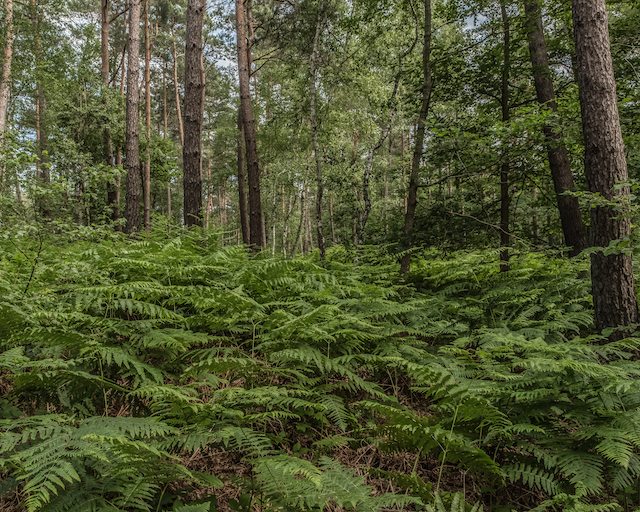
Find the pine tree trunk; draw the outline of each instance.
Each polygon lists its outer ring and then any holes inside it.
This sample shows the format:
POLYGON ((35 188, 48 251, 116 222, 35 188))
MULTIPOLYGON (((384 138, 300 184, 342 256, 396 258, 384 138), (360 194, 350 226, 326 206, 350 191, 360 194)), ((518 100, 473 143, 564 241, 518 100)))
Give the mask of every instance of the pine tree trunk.
POLYGON ((326 251, 322 220, 322 201, 324 189, 323 185, 322 164, 322 157, 318 137, 316 114, 316 76, 318 53, 319 40, 324 20, 319 14, 316 23, 316 28, 310 60, 310 118, 312 139, 316 164, 316 179, 317 183, 316 204, 316 224, 319 250, 321 260, 324 261, 326 251))
POLYGON ((4 45, 4 56, 2 64, 2 68, 0 78, 0 136, 3 136, 6 128, 6 124, 9 94, 11 82, 10 82, 12 62, 13 48, 13 0, 4 0, 5 18, 6 31, 4 45))
MULTIPOLYGON (((508 150, 505 143, 505 148, 502 154, 503 161, 501 165, 500 180, 501 197, 500 220, 500 247, 502 248, 500 252, 500 271, 505 272, 509 270, 510 220, 509 167, 510 169, 508 150)), ((501 3, 501 14, 503 26, 503 65, 501 91, 502 122, 506 124, 510 119, 509 96, 510 47, 510 31, 509 20, 504 3, 501 3)))
MULTIPOLYGON (((101 0, 101 74, 103 82, 103 102, 106 111, 108 110, 109 82, 109 33, 110 28, 109 13, 109 0, 101 0)), ((106 165, 110 166, 114 166, 114 154, 111 136, 111 131, 108 117, 105 117, 105 125, 103 133, 104 155, 106 165)), ((116 201, 118 197, 116 178, 114 176, 113 181, 110 180, 107 186, 107 202, 111 209, 111 217, 113 221, 119 220, 119 205, 116 201)), ((115 230, 119 230, 119 225, 115 230)))
POLYGON ((185 85, 183 161, 184 169, 184 221, 186 226, 202 226, 202 177, 201 172, 202 150, 202 132, 204 105, 203 97, 204 83, 202 48, 202 32, 205 9, 205 0, 189 0, 187 10, 186 46, 185 53, 185 85))
MULTIPOLYGON (((410 178, 408 190, 407 203, 402 244, 405 251, 409 250, 412 246, 413 229, 417 204, 417 198, 420 162, 422 157, 424 140, 426 119, 428 113, 432 87, 431 64, 430 60, 431 46, 431 0, 424 0, 425 15, 423 57, 423 86, 422 103, 417 125, 415 140, 415 146, 411 165, 410 178)), ((408 252, 402 256, 400 271, 402 275, 410 272, 411 256, 408 252)))
MULTIPOLYGON (((4 56, 0 75, 0 153, 4 150, 5 144, 4 138, 6 130, 6 124, 9 95, 11 83, 11 73, 13 49, 13 0, 4 0, 6 33, 5 34, 4 56)), ((0 192, 4 187, 6 163, 4 155, 0 164, 0 192)))
POLYGON ((126 113, 126 167, 127 171, 125 215, 126 219, 125 232, 131 234, 139 231, 140 219, 140 180, 139 147, 138 113, 139 95, 138 87, 139 73, 140 16, 141 0, 130 0, 129 13, 128 55, 127 76, 126 113))
POLYGON ((174 31, 174 27, 172 22, 171 28, 171 32, 173 40, 173 73, 175 94, 175 98, 177 115, 177 119, 181 148, 185 147, 184 146, 184 132, 181 109, 181 103, 179 91, 178 74, 177 50, 174 31))
POLYGON ((261 200, 258 159, 257 146, 255 134, 255 124, 249 86, 250 72, 247 53, 246 24, 243 0, 235 0, 236 12, 237 47, 240 95, 246 152, 249 198, 250 245, 253 251, 257 251, 264 246, 264 227, 261 200))
MULTIPOLYGON (((591 244, 596 247, 608 247, 611 240, 628 238, 631 229, 630 218, 622 214, 627 210, 629 189, 613 190, 617 182, 626 182, 628 178, 626 161, 617 104, 616 89, 608 30, 608 18, 604 0, 572 0, 574 33, 577 63, 579 93, 585 149, 585 168, 590 192, 599 194, 608 201, 620 201, 622 211, 614 211, 610 206, 597 206, 591 210, 591 244)), ((603 251, 591 254, 591 277, 596 329, 600 330, 620 326, 627 326, 638 322, 638 306, 634 288, 634 280, 631 255, 622 253, 605 256, 603 251)), ((616 331, 608 337, 611 342, 625 337, 624 331, 616 331)))
POLYGON ((237 164, 238 186, 239 208, 242 236, 243 244, 250 245, 250 228, 247 207, 246 179, 245 172, 244 149, 244 132, 242 116, 242 108, 240 105, 238 112, 238 129, 237 152, 237 164))
MULTIPOLYGON (((570 248, 569 256, 575 256, 588 247, 587 237, 579 206, 578 199, 564 194, 575 189, 568 155, 566 147, 562 141, 562 136, 546 123, 543 128, 546 141, 549 164, 556 194, 561 223, 566 243, 570 248)), ((557 113, 557 106, 555 98, 542 22, 541 4, 540 0, 527 0, 525 4, 530 57, 532 65, 537 98, 542 110, 546 110, 557 113)))
POLYGON ((146 0, 144 11, 145 35, 145 116, 146 136, 147 142, 146 146, 143 179, 143 194, 144 216, 144 229, 148 234, 150 231, 150 212, 151 208, 150 193, 151 186, 150 177, 150 155, 151 121, 150 70, 151 52, 149 22, 149 0, 146 0))

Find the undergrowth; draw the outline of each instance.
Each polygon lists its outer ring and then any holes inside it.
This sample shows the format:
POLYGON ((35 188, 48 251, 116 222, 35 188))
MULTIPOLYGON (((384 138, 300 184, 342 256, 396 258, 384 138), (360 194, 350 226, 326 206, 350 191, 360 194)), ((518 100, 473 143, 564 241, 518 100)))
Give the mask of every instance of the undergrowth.
POLYGON ((613 510, 640 506, 640 370, 631 357, 639 342, 634 338, 603 346, 591 332, 591 309, 586 264, 534 253, 513 258, 510 272, 500 273, 495 252, 426 253, 417 260, 409 284, 399 280, 396 255, 367 247, 356 257, 341 247, 330 250, 324 267, 314 258, 249 257, 244 247, 219 247, 217 233, 181 233, 169 237, 160 230, 136 242, 94 229, 63 236, 25 230, 7 233, 0 243, 0 364, 2 388, 0 450, 1 492, 18 494, 23 507, 31 511, 139 510, 201 512, 220 510, 472 510, 527 510, 613 510), (384 457, 405 456, 413 463, 398 467, 370 467, 344 454, 357 453, 366 447, 384 457), (229 455, 248 472, 221 469, 211 461, 229 455), (465 489, 455 486, 461 474, 465 489))

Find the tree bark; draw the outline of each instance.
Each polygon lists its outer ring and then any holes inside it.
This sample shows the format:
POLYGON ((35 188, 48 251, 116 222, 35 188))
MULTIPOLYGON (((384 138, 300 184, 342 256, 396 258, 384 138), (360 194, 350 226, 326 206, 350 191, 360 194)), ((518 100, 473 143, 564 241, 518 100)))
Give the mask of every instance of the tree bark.
MULTIPOLYGON (((502 153, 502 160, 500 176, 501 199, 500 216, 500 244, 501 248, 500 255, 500 271, 505 272, 509 270, 510 222, 510 218, 509 170, 510 166, 507 144, 505 143, 504 149, 502 153)), ((501 90, 501 98, 502 120, 506 125, 510 117, 509 98, 510 45, 510 26, 508 16, 504 2, 501 2, 501 14, 503 26, 503 64, 501 90)))
POLYGON ((145 84, 145 107, 146 145, 143 179, 143 194, 144 216, 144 229, 148 234, 150 231, 150 211, 151 207, 150 194, 151 185, 150 180, 150 153, 151 123, 150 69, 151 53, 149 22, 149 0, 145 0, 144 16, 145 32, 145 72, 144 76, 145 84))
MULTIPOLYGON (((419 180, 419 172, 420 162, 422 157, 426 122, 432 89, 431 64, 430 60, 431 40, 431 0, 424 0, 425 13, 423 59, 423 74, 422 103, 417 125, 415 140, 415 146, 411 164, 410 179, 407 198, 407 202, 402 245, 404 250, 408 251, 412 246, 413 229, 417 204, 417 196, 419 180)), ((405 274, 410 271, 411 259, 410 252, 402 255, 400 273, 405 274)))
POLYGON ((166 139, 167 135, 168 125, 167 97, 166 81, 167 61, 163 58, 164 65, 163 68, 163 128, 163 139, 166 139))
POLYGON ((264 226, 261 202, 259 172, 257 146, 255 134, 255 121, 251 102, 249 82, 250 76, 250 71, 248 62, 246 32, 246 25, 243 0, 235 0, 236 12, 237 47, 240 95, 246 152, 249 198, 250 243, 252 250, 257 251, 264 246, 264 226))
MULTIPOLYGON (((565 194, 575 188, 568 155, 566 147, 562 141, 562 136, 549 125, 545 123, 543 130, 545 136, 550 169, 557 199, 559 213, 566 244, 570 247, 569 256, 575 256, 588 247, 586 231, 580 211, 578 199, 565 194)), ((525 8, 529 45, 530 58, 532 64, 537 98, 542 110, 557 113, 557 107, 551 74, 542 22, 541 4, 540 0, 526 0, 525 8)))
POLYGON ((297 230, 295 239, 291 253, 291 257, 294 257, 300 240, 303 229, 305 216, 305 197, 306 183, 303 183, 302 190, 300 196, 300 219, 297 230))
POLYGON ((316 225, 320 257, 323 262, 326 254, 325 239, 323 231, 322 214, 322 202, 324 189, 323 185, 322 164, 322 157, 318 137, 318 133, 316 115, 316 76, 318 53, 319 40, 324 19, 319 13, 316 23, 316 28, 310 60, 310 119, 312 139, 316 166, 316 179, 317 183, 316 204, 316 225))
POLYGON ((334 193, 330 192, 329 197, 329 204, 330 222, 332 241, 333 245, 337 245, 337 241, 335 232, 335 228, 333 210, 333 194, 334 193))
MULTIPOLYGON (((596 247, 608 247, 612 240, 623 239, 630 235, 631 225, 628 215, 629 187, 614 191, 616 182, 626 182, 628 178, 626 161, 617 104, 616 87, 608 31, 608 17, 604 0, 572 0, 572 5, 578 81, 585 149, 585 168, 590 192, 599 194, 606 200, 619 202, 620 208, 615 209, 607 205, 597 206, 591 210, 591 244, 596 247)), ((596 329, 600 330, 638 323, 638 306, 634 288, 634 280, 631 255, 622 253, 605 256, 603 251, 591 254, 591 275, 596 329)), ((625 337, 625 330, 617 330, 608 337, 611 342, 625 337)))
MULTIPOLYGON (((108 110, 110 74, 109 57, 109 33, 110 29, 109 10, 109 0, 101 0, 101 74, 103 82, 103 103, 105 106, 105 110, 108 110)), ((116 176, 107 184, 107 202, 111 209, 111 217, 113 221, 117 221, 120 217, 119 206, 119 190, 117 178, 116 176)), ((106 115, 104 121, 103 139, 104 149, 104 155, 106 166, 114 166, 114 152, 108 115, 106 115)), ((121 227, 118 224, 115 229, 120 231, 121 227)))
POLYGON ((126 219, 125 232, 131 234, 139 231, 140 217, 140 180, 139 147, 138 113, 139 95, 138 87, 139 73, 140 16, 141 0, 130 0, 129 13, 128 57, 127 76, 126 113, 126 170, 127 168, 125 213, 126 219))
POLYGON ((173 22, 171 28, 171 32, 173 40, 173 75, 174 79, 175 99, 176 104, 177 118, 181 150, 184 146, 184 133, 181 109, 181 103, 178 84, 178 74, 177 51, 173 22))
POLYGON ((244 148, 244 132, 242 116, 242 107, 239 105, 238 116, 238 129, 237 152, 237 164, 238 186, 239 208, 242 236, 243 244, 250 245, 250 228, 247 207, 246 178, 245 173, 244 148))
MULTIPOLYGON (((39 28, 39 17, 36 0, 31 0, 30 6, 31 10, 31 21, 34 32, 34 39, 36 70, 36 137, 38 153, 38 162, 36 163, 38 179, 43 183, 49 183, 50 179, 48 149, 48 136, 46 122, 46 100, 44 92, 44 86, 40 63, 42 59, 41 49, 42 45, 39 28)), ((50 213, 45 205, 43 200, 39 200, 41 213, 46 217, 50 213)))
MULTIPOLYGON (((6 32, 5 37, 4 55, 0 77, 0 152, 4 151, 5 143, 4 137, 6 130, 6 124, 9 95, 11 83, 11 73, 13 49, 13 0, 4 0, 6 32)), ((4 189, 6 162, 5 157, 2 157, 2 162, 0 165, 0 190, 4 189)))
POLYGON ((184 144, 183 149, 184 180, 184 221, 186 226, 202 226, 202 177, 201 173, 202 145, 201 139, 202 133, 204 103, 203 98, 204 83, 203 78, 202 43, 202 32, 205 9, 205 0, 189 0, 187 10, 185 62, 184 144))
POLYGON ((13 0, 4 0, 6 32, 3 63, 0 78, 0 136, 4 135, 6 128, 6 123, 9 95, 11 82, 10 81, 12 63, 13 47, 13 0))

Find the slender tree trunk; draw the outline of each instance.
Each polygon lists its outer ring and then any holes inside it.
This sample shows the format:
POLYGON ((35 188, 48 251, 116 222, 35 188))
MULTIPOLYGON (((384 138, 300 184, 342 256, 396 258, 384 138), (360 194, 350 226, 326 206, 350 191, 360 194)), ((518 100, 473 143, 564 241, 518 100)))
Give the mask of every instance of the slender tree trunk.
MULTIPOLYGON (((509 223, 510 205, 509 182, 509 170, 510 166, 508 152, 505 145, 502 155, 503 161, 501 165, 500 180, 501 195, 500 222, 500 245, 502 249, 500 252, 500 271, 505 272, 509 270, 509 257, 510 236, 509 223)), ((506 125, 510 117, 509 98, 510 45, 510 28, 508 15, 504 3, 501 3, 501 12, 503 27, 503 68, 502 73, 501 96, 502 120, 506 125)))
MULTIPOLYGON (((431 0, 424 0, 425 15, 423 57, 423 74, 422 103, 417 125, 415 140, 415 146, 411 166, 404 228, 402 244, 405 251, 409 250, 412 246, 413 229, 417 204, 417 198, 420 162, 422 157, 424 140, 426 119, 428 114, 432 88, 432 81, 430 55, 431 51, 431 0)), ((407 253, 402 256, 400 272, 404 275, 410 271, 411 255, 407 253)))
POLYGON ((220 184, 220 189, 218 202, 220 213, 220 220, 221 226, 226 226, 227 222, 226 199, 226 182, 224 181, 220 184))
MULTIPOLYGON (((122 60, 122 66, 120 88, 120 94, 124 95, 125 91, 126 73, 125 75, 126 67, 126 59, 127 41, 125 36, 125 40, 123 45, 122 60)), ((120 217, 121 183, 121 176, 117 175, 115 182, 115 191, 114 204, 118 205, 118 220, 120 217)), ((115 164, 119 169, 122 165, 122 147, 117 147, 115 154, 115 164)), ((123 17, 123 32, 126 36, 127 32, 127 17, 125 13, 123 17)), ((125 0, 124 7, 125 12, 128 12, 129 0, 125 0)), ((118 231, 122 231, 122 226, 118 224, 115 229, 118 231)), ((115 213, 112 209, 112 214, 116 214, 115 213)))
MULTIPOLYGON (((110 76, 109 67, 109 31, 110 27, 109 14, 109 0, 101 0, 101 72, 103 83, 103 102, 106 111, 108 109, 109 81, 110 76)), ((109 166, 114 166, 114 161, 113 146, 111 138, 111 130, 109 124, 109 118, 105 115, 103 137, 105 163, 109 166)), ((113 181, 110 180, 107 186, 107 200, 112 212, 112 220, 116 221, 119 217, 119 205, 115 202, 117 197, 116 184, 116 179, 114 176, 113 181)))
POLYGON ((400 73, 398 73, 390 100, 392 106, 389 114, 389 118, 387 124, 383 129, 379 139, 368 151, 363 178, 362 196, 364 203, 364 209, 360 218, 358 244, 362 245, 365 227, 372 208, 369 186, 370 177, 373 165, 373 160, 374 154, 382 145, 388 136, 391 130, 392 120, 395 114, 396 109, 395 104, 395 98, 399 87, 400 73))
MULTIPOLYGON (((39 17, 36 0, 31 0, 31 22, 33 26, 35 42, 36 80, 36 136, 38 152, 38 160, 37 165, 38 177, 42 183, 49 183, 50 179, 48 149, 48 135, 46 123, 46 101, 42 74, 40 70, 40 64, 42 60, 42 45, 39 24, 39 17)), ((40 208, 41 212, 45 217, 51 214, 41 201, 40 208)))
POLYGON ((406 215, 408 208, 408 195, 406 178, 405 159, 405 142, 404 131, 401 140, 401 145, 402 167, 402 180, 404 192, 403 196, 404 214, 406 215))
POLYGON ((255 124, 249 86, 250 71, 248 62, 246 32, 246 24, 243 0, 235 0, 236 12, 237 47, 240 94, 246 153, 249 195, 249 208, 250 242, 253 251, 257 251, 264 246, 264 227, 261 202, 258 157, 255 133, 255 124))
POLYGON ((333 193, 331 192, 329 196, 329 204, 330 222, 332 239, 332 243, 335 245, 337 244, 337 240, 336 238, 334 221, 333 208, 333 193))
POLYGON ((126 218, 125 232, 131 234, 139 230, 140 218, 140 180, 139 147, 138 113, 139 93, 138 89, 139 71, 140 16, 141 0, 130 0, 129 15, 127 82, 126 109, 126 164, 127 174, 125 214, 126 218))
MULTIPOLYGON (((582 218, 577 198, 565 194, 575 188, 566 146, 562 141, 562 135, 558 133, 550 125, 545 124, 543 129, 546 141, 549 164, 556 194, 561 223, 566 243, 570 248, 569 256, 575 256, 588 247, 586 231, 582 218)), ((526 0, 525 9, 529 42, 529 49, 538 101, 542 109, 557 113, 557 107, 551 74, 542 22, 541 4, 540 0, 526 0)))
MULTIPOLYGON (((591 244, 596 247, 608 247, 612 240, 626 239, 630 234, 631 226, 629 215, 623 215, 628 208, 629 187, 615 191, 615 183, 628 181, 627 166, 617 104, 616 87, 608 31, 608 17, 604 0, 572 0, 574 33, 578 74, 578 81, 585 149, 585 166, 590 192, 599 194, 608 201, 619 201, 622 211, 614 210, 608 206, 597 206, 591 210, 591 244)), ((638 323, 638 306, 634 288, 634 279, 631 254, 622 253, 605 256, 602 251, 591 254, 591 276, 596 328, 599 330, 638 323)), ((609 337, 609 341, 616 341, 628 334, 623 331, 615 331, 609 337)))
POLYGON ((297 193, 290 202, 289 208, 283 223, 283 239, 282 244, 283 248, 283 252, 285 259, 291 252, 289 236, 289 221, 294 208, 297 201, 297 193))
POLYGON ((167 62, 163 57, 164 64, 163 73, 162 78, 163 76, 163 139, 166 139, 167 135, 168 127, 168 121, 167 100, 166 77, 167 66, 167 62))
POLYGON ((302 244, 302 248, 303 256, 307 256, 309 252, 309 230, 308 215, 308 211, 306 208, 303 213, 303 225, 302 244))
POLYGON ((179 91, 178 75, 177 48, 175 38, 174 27, 172 22, 171 28, 171 32, 173 40, 173 73, 175 94, 175 98, 177 114, 177 118, 180 142, 182 149, 184 146, 184 133, 181 109, 181 103, 179 91))
POLYGON ((183 162, 184 168, 184 221, 187 226, 202 226, 202 177, 201 173, 202 153, 202 131, 204 106, 203 95, 204 84, 203 77, 202 44, 202 32, 205 9, 205 0, 189 0, 187 10, 186 46, 185 55, 185 103, 183 162))
POLYGON ((145 0, 144 16, 145 30, 145 73, 144 77, 145 81, 145 116, 146 136, 147 142, 146 146, 143 179, 144 228, 146 232, 150 232, 150 212, 151 208, 150 193, 151 186, 150 169, 150 148, 149 148, 151 136, 151 119, 150 70, 151 52, 149 22, 149 0, 145 0))
POLYGON ((303 229, 305 216, 305 197, 306 183, 303 183, 302 190, 300 196, 300 205, 301 203, 300 212, 300 219, 295 239, 291 253, 291 257, 294 257, 300 240, 303 229))
MULTIPOLYGON (((0 77, 0 153, 3 153, 5 142, 6 124, 9 95, 11 83, 11 73, 13 49, 13 0, 4 0, 6 33, 5 38, 4 55, 0 77)), ((5 156, 2 156, 0 166, 0 191, 4 188, 5 173, 6 165, 5 156)))
POLYGON ((322 157, 318 137, 318 133, 316 115, 316 76, 319 41, 324 20, 319 13, 316 23, 316 28, 310 60, 310 118, 312 139, 316 164, 316 179, 317 183, 316 204, 316 224, 319 250, 321 260, 324 261, 326 251, 322 220, 322 202, 324 189, 323 185, 322 164, 322 157))
POLYGON ((245 174, 244 149, 244 131, 242 117, 242 108, 240 105, 238 112, 238 129, 237 152, 238 196, 239 194, 239 209, 241 225, 242 237, 243 242, 246 246, 250 244, 250 227, 247 209, 246 177, 245 174))
POLYGON ((13 50, 13 0, 4 0, 5 17, 6 33, 5 37, 4 54, 0 79, 0 136, 3 136, 6 128, 6 124, 8 103, 11 81, 10 82, 13 50))

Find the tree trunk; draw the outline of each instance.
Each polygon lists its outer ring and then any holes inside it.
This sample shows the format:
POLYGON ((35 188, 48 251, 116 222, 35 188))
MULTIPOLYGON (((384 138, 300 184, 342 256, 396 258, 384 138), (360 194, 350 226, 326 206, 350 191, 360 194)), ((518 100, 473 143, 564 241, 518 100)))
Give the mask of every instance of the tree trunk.
POLYGON ((185 55, 185 103, 183 160, 184 172, 184 221, 186 226, 202 226, 202 177, 201 173, 202 145, 201 139, 202 133, 204 103, 203 98, 204 80, 203 82, 202 32, 205 9, 205 0, 189 0, 187 10, 186 44, 185 55))
POLYGON ((242 116, 242 108, 240 105, 238 112, 238 129, 237 152, 238 196, 239 194, 239 208, 242 236, 243 244, 250 245, 250 230, 249 219, 247 209, 246 178, 245 173, 244 150, 244 132, 242 116))
MULTIPOLYGON (((38 179, 43 183, 50 182, 49 162, 48 151, 48 136, 46 124, 46 103, 42 73, 40 70, 42 57, 41 50, 42 46, 39 28, 39 17, 36 0, 31 0, 31 22, 33 27, 35 40, 34 43, 35 50, 36 72, 36 136, 38 155, 38 162, 36 163, 38 179)), ((42 200, 39 200, 41 213, 46 217, 50 213, 44 204, 42 200)))
POLYGON ((237 47, 240 94, 246 153, 249 195, 249 208, 250 242, 253 251, 257 251, 264 246, 264 235, 263 218, 261 202, 258 157, 255 133, 255 124, 249 88, 250 71, 248 62, 246 32, 246 25, 243 0, 235 0, 236 12, 237 47))
POLYGON ((319 250, 321 260, 325 261, 325 240, 323 232, 322 215, 323 182, 322 169, 322 157, 319 143, 316 116, 316 76, 318 53, 319 40, 324 20, 319 14, 316 23, 316 28, 310 60, 310 118, 312 139, 316 164, 316 179, 317 183, 316 204, 316 224, 319 250))
POLYGON ((163 77, 163 139, 166 139, 167 135, 168 125, 167 98, 166 79, 167 63, 166 59, 163 58, 164 63, 163 72, 162 79, 163 77))
MULTIPOLYGON (((578 83, 585 148, 585 168, 590 191, 599 194, 608 201, 619 201, 622 211, 606 206, 597 206, 591 210, 591 242, 593 246, 606 248, 612 240, 623 239, 630 235, 630 218, 624 214, 628 209, 629 187, 614 191, 616 182, 626 182, 628 178, 626 161, 617 104, 616 90, 608 30, 608 17, 604 0, 572 0, 578 83)), ((631 255, 622 253, 605 256, 603 251, 591 254, 591 276, 596 328, 599 330, 638 323, 638 307, 634 287, 634 280, 631 255)), ((611 342, 625 337, 625 331, 619 330, 608 336, 611 342)))
POLYGON ((177 51, 173 22, 171 28, 171 32, 173 40, 173 74, 174 78, 175 100, 176 104, 177 118, 180 142, 182 149, 184 146, 184 132, 182 118, 181 107, 181 103, 178 84, 178 74, 177 51))
MULTIPOLYGON (((0 155, 3 151, 5 146, 4 139, 5 134, 9 95, 11 83, 11 72, 13 49, 13 0, 4 0, 6 32, 5 37, 4 55, 0 77, 0 155)), ((2 156, 2 162, 0 165, 0 191, 4 186, 6 163, 6 157, 2 156)))
POLYGON ((330 192, 329 199, 329 205, 330 221, 332 240, 333 245, 337 245, 337 241, 335 232, 335 228, 333 210, 333 194, 334 193, 330 192))
POLYGON ((291 253, 291 257, 294 257, 300 240, 303 229, 305 216, 305 197, 306 183, 303 183, 303 185, 300 197, 300 201, 301 205, 300 210, 300 219, 295 239, 291 253))
POLYGON ((145 35, 145 114, 146 137, 147 141, 146 145, 143 180, 144 227, 146 232, 150 233, 150 211, 151 207, 150 196, 151 183, 150 182, 150 153, 151 123, 150 68, 151 52, 149 22, 149 0, 146 0, 144 11, 145 35))
MULTIPOLYGON (((575 256, 588 247, 586 231, 582 218, 577 198, 564 194, 575 189, 567 150, 562 140, 562 135, 546 123, 543 128, 546 141, 549 164, 556 194, 561 223, 566 243, 570 248, 569 255, 575 256)), ((537 98, 542 110, 551 111, 557 114, 557 104, 555 98, 542 22, 541 4, 539 0, 527 0, 525 5, 530 57, 532 65, 537 98)))
POLYGON ((10 83, 13 49, 13 0, 4 0, 6 33, 5 38, 4 55, 0 79, 0 136, 3 136, 6 128, 6 122, 9 96, 11 81, 10 83))
MULTIPOLYGON (((510 256, 509 252, 510 240, 509 220, 510 208, 509 181, 509 168, 510 166, 507 145, 505 142, 505 148, 502 153, 502 157, 503 161, 501 165, 500 180, 501 198, 500 205, 500 245, 502 249, 500 252, 500 271, 505 272, 509 270, 509 260, 510 256)), ((501 6, 501 14, 503 26, 503 68, 502 73, 501 96, 502 120, 505 125, 509 120, 510 116, 509 101, 509 82, 510 60, 510 31, 509 20, 504 3, 502 1, 501 6)))
POLYGON ((227 222, 226 199, 226 181, 223 181, 220 186, 218 201, 218 205, 220 212, 220 220, 221 226, 226 226, 227 222))
POLYGON ((140 17, 141 0, 130 0, 129 13, 128 57, 127 76, 126 115, 126 170, 127 168, 125 213, 126 219, 125 232, 131 234, 139 230, 140 218, 140 180, 139 147, 138 112, 139 94, 138 90, 139 70, 140 17))
MULTIPOLYGON (((417 125, 415 140, 415 146, 411 166, 406 212, 402 244, 405 251, 409 250, 412 246, 413 229, 417 204, 417 198, 420 161, 422 157, 425 131, 425 125, 428 112, 432 88, 432 82, 430 56, 431 44, 431 0, 424 0, 425 16, 423 58, 423 86, 422 103, 417 125)), ((402 256, 400 272, 404 275, 410 271, 411 255, 407 253, 402 256)))

